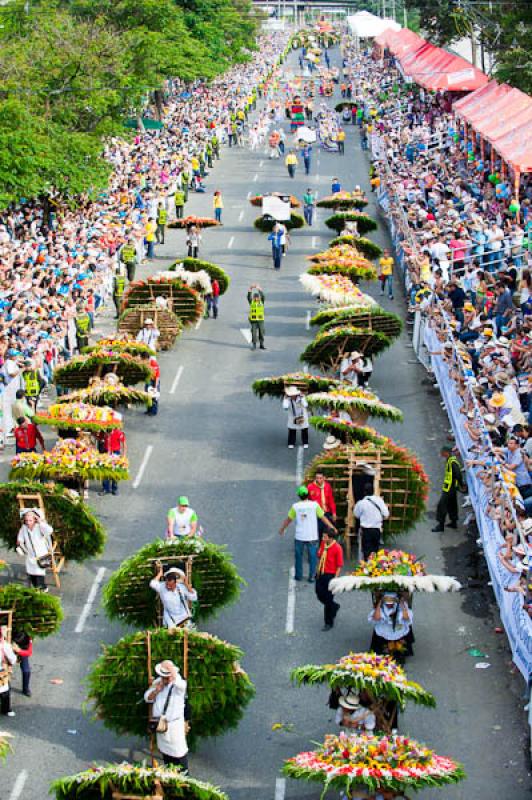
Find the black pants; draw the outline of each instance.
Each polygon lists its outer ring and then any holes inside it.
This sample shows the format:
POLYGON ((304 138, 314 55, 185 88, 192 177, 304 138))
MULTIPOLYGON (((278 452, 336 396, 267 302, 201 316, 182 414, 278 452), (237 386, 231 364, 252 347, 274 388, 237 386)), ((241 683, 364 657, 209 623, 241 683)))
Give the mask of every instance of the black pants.
POLYGON ((28 575, 29 582, 32 587, 37 588, 45 588, 45 576, 39 575, 28 575))
POLYGON ((197 259, 198 257, 198 246, 189 245, 188 248, 188 257, 197 259))
MULTIPOLYGON (((319 540, 321 544, 323 532, 327 529, 326 523, 323 522, 323 518, 318 518, 318 528, 319 540)), ((327 511, 324 515, 332 524, 333 522, 332 514, 327 511)))
POLYGON ((324 607, 324 621, 326 625, 334 625, 334 620, 340 606, 334 599, 333 595, 329 588, 330 581, 335 577, 334 574, 325 573, 317 576, 315 586, 316 595, 320 603, 322 603, 324 607))
POLYGON ((136 263, 134 262, 129 262, 131 263, 126 263, 126 266, 128 281, 131 282, 135 280, 136 267, 136 263))
POLYGON ((181 219, 183 218, 183 214, 184 206, 182 205, 178 205, 180 206, 175 206, 176 218, 177 219, 181 219))
POLYGON ((172 765, 179 766, 183 772, 188 772, 188 755, 181 757, 174 757, 163 753, 163 763, 166 765, 172 765))
POLYGON ((0 693, 0 710, 1 714, 6 715, 11 711, 11 692, 9 688, 8 691, 0 693))
POLYGON ((437 520, 440 525, 444 526, 448 514, 451 524, 456 524, 458 519, 458 511, 457 492, 453 490, 449 492, 442 492, 437 506, 436 515, 437 520))
POLYGON ((380 529, 368 528, 360 528, 362 553, 363 553, 363 559, 367 560, 371 554, 378 551, 380 543, 381 533, 380 529))
MULTIPOLYGON (((296 443, 297 429, 288 429, 288 445, 295 445, 296 443)), ((308 444, 308 428, 301 428, 301 442, 303 445, 308 444)))

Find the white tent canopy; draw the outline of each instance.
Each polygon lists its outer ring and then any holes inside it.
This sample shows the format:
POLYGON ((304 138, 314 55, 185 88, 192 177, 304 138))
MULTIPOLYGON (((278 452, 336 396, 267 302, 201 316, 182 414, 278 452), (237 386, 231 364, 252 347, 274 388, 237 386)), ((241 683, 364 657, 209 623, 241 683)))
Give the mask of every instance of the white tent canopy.
POLYGON ((383 19, 372 14, 366 11, 361 11, 354 15, 346 17, 351 33, 359 38, 373 38, 381 34, 384 30, 389 29, 398 30, 402 27, 392 19, 383 19))

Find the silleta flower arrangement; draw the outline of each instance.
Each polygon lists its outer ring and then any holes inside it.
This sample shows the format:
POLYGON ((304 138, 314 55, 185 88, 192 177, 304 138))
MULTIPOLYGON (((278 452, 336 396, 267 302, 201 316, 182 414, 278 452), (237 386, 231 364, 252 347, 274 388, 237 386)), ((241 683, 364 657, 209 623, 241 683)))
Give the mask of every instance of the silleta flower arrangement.
POLYGON ((355 248, 345 244, 342 244, 307 258, 315 265, 309 270, 309 274, 332 274, 336 273, 345 275, 346 277, 372 280, 376 278, 377 274, 376 269, 371 262, 358 253, 355 248))
POLYGON ((103 431, 122 427, 122 416, 110 408, 101 407, 80 402, 54 404, 49 407, 48 411, 39 413, 33 420, 38 424, 44 424, 66 429, 71 428, 78 428, 86 430, 103 431))
POLYGON ((120 405, 128 405, 133 404, 151 406, 151 397, 149 393, 144 390, 124 386, 122 383, 113 384, 95 377, 87 388, 74 391, 66 395, 61 396, 56 400, 59 404, 80 402, 113 407, 120 405))
POLYGON ((339 244, 347 244, 354 247, 368 258, 373 259, 380 257, 384 253, 381 247, 366 237, 362 237, 349 234, 345 235, 336 237, 330 241, 330 245, 333 246, 339 244))
POLYGON ((282 397, 287 386, 292 385, 296 385, 305 393, 309 392, 326 391, 334 387, 339 387, 344 385, 342 381, 325 376, 316 375, 305 372, 294 372, 279 376, 274 376, 256 380, 252 385, 253 392, 260 397, 268 395, 276 397, 282 397))
POLYGON ((94 345, 82 349, 82 354, 85 354, 100 350, 105 350, 115 352, 126 352, 132 355, 140 355, 144 354, 155 355, 155 351, 146 345, 133 339, 110 337, 112 338, 102 338, 94 345))
POLYGON ((331 583, 331 592, 336 593, 358 589, 374 590, 380 588, 411 591, 416 590, 431 592, 438 591, 446 592, 451 591, 458 591, 461 587, 460 583, 453 578, 439 575, 427 575, 425 564, 414 555, 398 549, 391 550, 381 549, 376 553, 372 554, 368 560, 360 562, 354 572, 341 578, 334 579, 331 583))
POLYGON ((102 453, 78 440, 70 439, 63 439, 58 442, 51 451, 46 451, 42 453, 22 453, 12 458, 10 478, 15 480, 20 479, 50 478, 59 480, 64 479, 93 480, 113 479, 118 481, 129 479, 127 457, 120 455, 102 453))
POLYGON ((398 702, 403 709, 407 700, 429 707, 436 707, 435 697, 416 682, 408 680, 404 670, 392 657, 369 652, 355 653, 351 652, 334 664, 300 666, 292 671, 291 678, 299 685, 309 685, 326 684, 332 689, 347 688, 357 693, 364 690, 370 692, 372 696, 398 702))
POLYGON ((342 354, 358 350, 368 356, 373 356, 383 351, 392 344, 392 339, 380 332, 356 327, 350 324, 342 324, 328 329, 320 329, 312 341, 308 345, 300 356, 301 362, 321 368, 336 368, 340 365, 342 354))
POLYGON ((384 403, 371 391, 359 388, 332 388, 328 391, 309 394, 307 399, 310 407, 315 407, 342 410, 349 412, 356 411, 368 415, 398 422, 403 420, 403 413, 394 406, 384 403))
POLYGON ((340 274, 326 275, 311 275, 307 273, 300 276, 300 280, 305 289, 331 305, 336 306, 342 306, 355 304, 370 307, 376 304, 374 300, 369 296, 365 294, 348 278, 340 274))
POLYGON ((374 791, 381 789, 403 792, 411 788, 415 790, 460 782, 465 776, 462 765, 449 758, 438 755, 413 739, 397 735, 384 736, 358 735, 328 735, 316 751, 303 752, 286 761, 283 772, 287 777, 323 782, 326 790, 331 786, 348 791, 354 786, 362 784, 374 791))
POLYGON ((204 217, 193 215, 188 215, 187 217, 173 221, 168 227, 187 228, 191 226, 195 226, 199 228, 218 226, 222 224, 213 218, 209 217, 204 217))
POLYGON ((325 197, 317 202, 317 206, 321 208, 342 209, 350 209, 354 208, 359 209, 364 208, 368 203, 367 196, 361 191, 341 191, 325 197))

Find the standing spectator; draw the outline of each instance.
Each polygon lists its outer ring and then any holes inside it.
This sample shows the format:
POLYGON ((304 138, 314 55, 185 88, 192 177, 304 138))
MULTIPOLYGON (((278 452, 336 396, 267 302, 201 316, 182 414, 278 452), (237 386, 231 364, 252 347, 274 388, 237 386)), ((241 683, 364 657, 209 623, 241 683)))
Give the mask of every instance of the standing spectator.
POLYGON ((224 207, 223 199, 221 191, 218 190, 214 192, 213 205, 215 218, 217 222, 221 223, 222 219, 222 211, 224 207))
POLYGON ((448 446, 441 447, 440 455, 446 459, 444 479, 441 493, 436 512, 437 525, 432 528, 432 532, 443 532, 445 525, 447 514, 451 520, 448 527, 456 529, 458 520, 458 501, 457 497, 458 491, 464 490, 464 485, 461 467, 457 458, 453 455, 452 448, 448 446))
POLYGON ((164 245, 165 241, 165 230, 168 219, 168 213, 162 201, 158 204, 156 221, 157 225, 156 230, 156 235, 157 243, 164 245))
POLYGON ((206 317, 209 318, 210 317, 210 313, 212 310, 212 315, 215 320, 218 316, 218 307, 220 292, 220 287, 219 283, 217 279, 213 279, 211 282, 211 292, 206 295, 206 317))
POLYGON ((303 159, 305 171, 305 174, 308 175, 310 174, 311 161, 312 147, 311 145, 307 143, 303 147, 301 151, 301 155, 303 159))
POLYGON ((31 697, 30 683, 31 675, 30 657, 33 653, 32 641, 28 634, 22 631, 14 630, 12 636, 12 647, 19 660, 22 674, 22 691, 25 696, 31 697))
POLYGON ((389 516, 389 510, 387 506, 380 496, 374 493, 374 489, 372 483, 367 483, 364 487, 363 491, 364 497, 355 504, 354 513, 355 518, 359 521, 360 527, 360 536, 363 559, 367 560, 371 554, 379 550, 382 532, 383 523, 389 516))
POLYGON ((52 551, 53 544, 52 539, 53 528, 45 521, 40 510, 36 508, 30 509, 24 509, 20 512, 22 521, 22 525, 17 536, 17 554, 25 556, 25 567, 30 585, 45 591, 45 580, 46 570, 41 561, 49 556, 52 551))
POLYGON ((386 287, 388 288, 388 295, 390 300, 393 300, 393 270, 394 262, 393 258, 390 254, 388 249, 384 249, 383 256, 379 259, 380 272, 379 279, 381 283, 381 295, 384 294, 386 287))
POLYGON ((341 127, 338 131, 337 135, 337 139, 338 149, 339 154, 343 155, 345 151, 345 136, 346 136, 345 132, 341 127))
POLYGON ((11 645, 7 639, 7 626, 0 626, 0 710, 2 714, 10 717, 14 717, 16 713, 12 710, 11 703, 11 694, 9 680, 10 669, 16 662, 16 656, 11 645))
POLYGON ((509 320, 514 311, 514 307, 512 295, 508 287, 504 283, 500 282, 496 284, 496 300, 493 312, 497 332, 497 336, 500 336, 503 328, 509 320))
MULTIPOLYGON (((303 558, 306 550, 309 564, 309 571, 308 582, 314 582, 316 576, 318 541, 318 518, 324 518, 324 513, 319 504, 308 499, 308 490, 304 485, 297 489, 299 500, 293 504, 281 526, 279 533, 282 537, 290 523, 295 520, 295 581, 303 581, 303 558)), ((334 532, 334 526, 326 519, 326 526, 334 532)))
POLYGON ((251 340, 252 338, 251 348, 255 351, 257 344, 257 338, 260 344, 260 349, 266 349, 264 344, 265 332, 265 308, 264 310, 265 297, 264 293, 258 284, 253 284, 248 291, 247 298, 249 306, 249 313, 248 317, 251 329, 251 340))
POLYGON ((156 222, 152 219, 148 219, 145 224, 144 229, 144 236, 146 247, 146 257, 149 261, 154 258, 154 251, 156 240, 156 222))
MULTIPOLYGON (((326 480, 323 471, 316 472, 314 481, 308 484, 308 490, 309 498, 319 503, 327 518, 334 523, 336 522, 336 505, 333 490, 331 484, 326 480)), ((321 519, 318 522, 319 533, 320 541, 324 531, 325 526, 321 519)))
POLYGON ((166 571, 163 578, 163 567, 159 562, 159 568, 155 578, 150 581, 150 587, 159 595, 163 608, 163 625, 169 629, 181 627, 192 618, 191 603, 197 601, 198 595, 182 570, 177 568, 171 568, 166 571))
POLYGON ((16 450, 16 454, 23 453, 33 453, 37 451, 37 445, 39 443, 44 453, 45 447, 42 435, 36 425, 25 417, 18 417, 17 424, 14 430, 14 434, 16 450))
POLYGON ((329 631, 334 625, 334 621, 340 607, 329 588, 330 581, 340 575, 343 564, 343 553, 342 548, 331 531, 324 531, 318 553, 318 563, 315 589, 317 597, 324 607, 324 622, 323 631, 329 631))
POLYGON ((296 169, 298 164, 298 159, 294 152, 290 150, 287 155, 285 159, 285 164, 287 168, 288 174, 291 179, 295 178, 296 169))
POLYGON ((198 258, 199 250, 200 243, 202 238, 199 230, 196 225, 191 225, 188 229, 186 242, 188 249, 188 257, 194 258, 198 258))
POLYGON ((166 725, 166 730, 156 732, 157 747, 162 754, 164 764, 179 766, 184 772, 188 772, 188 746, 186 740, 185 705, 187 686, 187 682, 182 678, 176 665, 171 660, 165 660, 155 665, 155 671, 158 677, 154 680, 144 696, 145 702, 152 704, 151 719, 155 722, 164 718, 166 725))
POLYGON ((285 387, 285 396, 283 400, 283 408, 288 411, 288 448, 292 449, 295 447, 297 431, 301 431, 301 439, 304 450, 308 448, 309 421, 308 416, 308 403, 298 387, 293 385, 285 387))
MULTIPOLYGON (((103 452, 110 454, 127 456, 127 444, 125 434, 120 428, 115 428, 103 434, 103 452)), ((102 496, 111 493, 114 495, 118 495, 118 483, 113 479, 104 479, 102 482, 102 491, 98 493, 102 496)))

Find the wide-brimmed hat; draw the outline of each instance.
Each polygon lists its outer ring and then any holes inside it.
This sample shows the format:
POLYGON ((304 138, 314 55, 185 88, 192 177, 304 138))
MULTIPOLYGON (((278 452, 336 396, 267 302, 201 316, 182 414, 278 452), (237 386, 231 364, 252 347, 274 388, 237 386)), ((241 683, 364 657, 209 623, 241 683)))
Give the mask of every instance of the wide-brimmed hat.
POLYGON ((172 567, 167 570, 164 574, 164 579, 170 578, 175 575, 176 579, 179 577, 183 579, 186 577, 184 571, 178 568, 174 567, 172 567))
POLYGON ((155 673, 161 677, 171 677, 174 672, 179 674, 179 670, 178 666, 174 664, 174 662, 170 660, 167 660, 162 662, 157 663, 155 667, 155 673))
POLYGON ((151 318, 149 317, 144 320, 144 325, 152 325, 154 324, 154 320, 151 318))
POLYGON ((341 445, 341 443, 335 436, 329 435, 326 439, 323 445, 323 449, 327 450, 331 450, 341 445))
POLYGON ((360 352, 355 350, 350 353, 350 357, 353 358, 358 358, 363 357, 363 353, 360 352))
POLYGON ((488 403, 497 408, 503 407, 505 403, 505 399, 503 393, 494 393, 492 397, 488 401, 488 403))
POLYGON ((297 386, 291 385, 286 387, 285 388, 285 395, 289 397, 294 397, 300 394, 300 390, 297 386))
POLYGON ((359 707, 360 703, 359 695, 353 692, 349 692, 348 694, 339 698, 339 705, 344 708, 349 710, 353 710, 359 707))
POLYGON ((28 507, 30 508, 25 508, 20 510, 19 515, 20 513, 20 518, 24 518, 25 515, 29 513, 33 513, 34 514, 40 519, 42 518, 42 512, 40 508, 34 507, 28 507))

